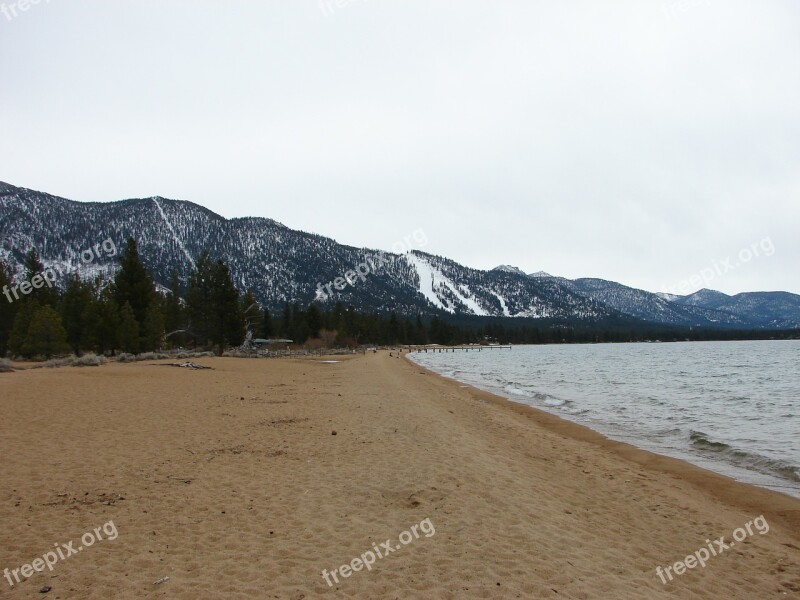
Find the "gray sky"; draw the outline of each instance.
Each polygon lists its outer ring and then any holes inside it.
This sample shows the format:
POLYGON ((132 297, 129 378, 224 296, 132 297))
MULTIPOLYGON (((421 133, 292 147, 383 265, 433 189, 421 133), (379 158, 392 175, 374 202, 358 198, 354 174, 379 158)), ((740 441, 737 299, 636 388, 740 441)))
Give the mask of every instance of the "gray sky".
POLYGON ((423 249, 481 269, 504 263, 570 277, 596 276, 655 291, 675 287, 704 271, 708 287, 731 293, 752 290, 800 290, 800 4, 795 0, 594 0, 583 2, 471 0, 246 0, 44 0, 21 11, 18 0, 0 0, 0 180, 78 200, 101 201, 157 195, 193 201, 227 217, 264 216, 353 245, 387 248, 422 227, 429 241, 423 249))

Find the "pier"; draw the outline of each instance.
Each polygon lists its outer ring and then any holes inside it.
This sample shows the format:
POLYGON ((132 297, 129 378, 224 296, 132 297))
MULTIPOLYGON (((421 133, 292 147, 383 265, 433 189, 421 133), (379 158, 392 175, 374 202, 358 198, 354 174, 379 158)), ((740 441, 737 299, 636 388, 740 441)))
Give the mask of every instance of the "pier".
POLYGON ((476 351, 480 352, 484 350, 506 349, 511 350, 512 345, 474 345, 452 346, 419 346, 409 345, 407 348, 407 352, 434 352, 476 351))

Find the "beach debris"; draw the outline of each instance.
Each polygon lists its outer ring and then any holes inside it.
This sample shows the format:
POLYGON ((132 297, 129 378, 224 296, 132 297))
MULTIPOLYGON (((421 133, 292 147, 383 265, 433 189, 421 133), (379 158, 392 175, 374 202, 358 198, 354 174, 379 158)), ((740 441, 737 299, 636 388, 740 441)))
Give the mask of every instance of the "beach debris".
POLYGON ((193 370, 212 369, 212 367, 201 365, 192 362, 186 361, 188 362, 176 363, 162 363, 154 366, 164 366, 184 368, 188 368, 193 370))
POLYGON ((159 585, 169 581, 170 579, 170 577, 169 576, 165 576, 153 582, 153 585, 159 585))
POLYGON ((168 479, 179 481, 180 481, 186 484, 190 484, 193 480, 192 478, 183 477, 179 476, 168 475, 168 479))
POLYGON ((335 436, 337 435, 337 431, 335 430, 334 429, 331 433, 331 435, 335 436))
POLYGON ((40 594, 45 594, 51 591, 52 589, 52 587, 48 586, 43 586, 39 591, 40 594))

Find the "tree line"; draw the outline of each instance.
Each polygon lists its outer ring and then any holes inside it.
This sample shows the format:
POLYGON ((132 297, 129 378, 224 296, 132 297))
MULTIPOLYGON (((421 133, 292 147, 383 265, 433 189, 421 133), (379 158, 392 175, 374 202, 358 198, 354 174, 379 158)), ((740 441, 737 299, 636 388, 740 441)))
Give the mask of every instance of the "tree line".
MULTIPOLYGON (((120 257, 119 268, 111 281, 98 277, 90 281, 70 274, 61 288, 41 285, 13 302, 0 296, 0 357, 8 355, 29 358, 92 352, 99 354, 136 353, 179 348, 211 349, 221 354, 225 348, 241 346, 246 338, 285 339, 309 347, 354 347, 364 344, 460 344, 493 342, 528 344, 654 341, 798 338, 799 331, 737 331, 713 329, 670 328, 641 324, 603 322, 594 324, 458 316, 377 314, 361 313, 340 303, 323 312, 315 303, 305 306, 287 301, 278 307, 260 307, 251 289, 243 292, 236 287, 226 263, 204 251, 195 261, 195 268, 183 286, 173 270, 169 290, 158 290, 153 278, 142 263, 135 240, 129 239, 120 257)), ((33 281, 44 269, 35 248, 25 256, 25 281, 33 281)), ((12 270, 0 260, 0 291, 12 286, 12 270)))
MULTIPOLYGON (((100 354, 137 353, 179 348, 212 349, 221 354, 225 348, 240 346, 247 338, 288 339, 294 343, 321 346, 354 346, 366 343, 396 343, 410 339, 417 344, 428 340, 426 329, 419 317, 414 323, 401 320, 394 314, 385 316, 360 314, 351 306, 345 308, 339 302, 333 309, 322 312, 314 303, 306 307, 287 302, 275 309, 260 306, 251 290, 242 293, 234 284, 228 266, 205 251, 198 257, 185 285, 181 285, 177 273, 173 270, 169 290, 158 290, 153 278, 142 263, 135 240, 130 238, 120 255, 118 271, 110 282, 101 276, 89 281, 70 274, 61 288, 42 284, 13 302, 0 296, 0 357, 8 355, 29 358, 92 352, 100 354)), ((36 249, 31 249, 24 260, 25 281, 34 281, 44 269, 36 249)), ((9 266, 0 261, 0 290, 12 287, 14 277, 9 266)))

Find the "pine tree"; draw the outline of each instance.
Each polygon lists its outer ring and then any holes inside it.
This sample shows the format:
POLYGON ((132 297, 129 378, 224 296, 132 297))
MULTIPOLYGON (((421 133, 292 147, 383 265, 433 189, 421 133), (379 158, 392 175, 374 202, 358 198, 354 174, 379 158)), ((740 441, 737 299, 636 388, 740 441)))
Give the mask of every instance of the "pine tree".
POLYGON ((189 278, 186 294, 186 312, 189 322, 190 332, 194 339, 196 345, 207 346, 211 337, 212 323, 212 292, 213 286, 212 269, 213 265, 208 251, 204 250, 195 262, 195 268, 189 278))
POLYGON ((120 311, 120 316, 118 328, 119 340, 120 348, 125 352, 135 354, 139 352, 140 332, 140 326, 135 316, 135 313, 129 302, 125 302, 120 311))
POLYGON ((400 336, 400 329, 398 319, 396 313, 392 311, 389 322, 388 327, 388 344, 392 345, 396 344, 399 340, 400 336))
POLYGON ((91 340, 90 344, 96 348, 97 352, 102 354, 107 352, 114 353, 119 347, 120 334, 119 330, 120 318, 120 311, 110 286, 105 286, 97 295, 93 302, 87 307, 84 313, 84 320, 88 329, 87 338, 91 340))
POLYGON ((32 318, 23 347, 23 354, 27 356, 43 356, 49 359, 54 355, 68 352, 67 334, 62 324, 61 317, 52 306, 46 305, 39 308, 32 318))
POLYGON ((88 336, 89 330, 88 324, 85 319, 87 318, 86 307, 93 303, 95 293, 91 284, 83 281, 77 276, 70 276, 67 281, 66 288, 62 296, 60 304, 60 312, 67 336, 67 341, 71 348, 73 353, 77 354, 89 348, 90 341, 88 336))
POLYGON ((40 305, 47 305, 55 307, 58 301, 58 290, 46 284, 43 280, 44 267, 35 248, 31 248, 27 254, 24 262, 25 268, 25 281, 33 285, 35 280, 41 285, 38 287, 34 286, 27 298, 35 298, 40 305))
POLYGON ((420 345, 427 344, 427 338, 425 328, 422 322, 421 316, 418 314, 416 318, 413 334, 413 343, 420 345))
POLYGON ((26 356, 26 345, 28 333, 31 323, 35 315, 41 306, 35 298, 27 298, 24 300, 20 300, 20 305, 16 313, 9 337, 9 349, 13 354, 26 356))
POLYGON ((280 333, 284 338, 288 338, 292 327, 292 314, 290 306, 288 301, 285 301, 282 312, 282 316, 280 326, 280 333))
POLYGON ((291 307, 291 316, 290 320, 291 324, 288 337, 296 343, 301 344, 307 340, 310 334, 310 329, 305 319, 305 311, 303 311, 298 303, 294 303, 291 307))
MULTIPOLYGON (((14 301, 13 294, 12 296, 9 291, 10 299, 5 296, 5 294, 0 295, 0 357, 4 357, 8 350, 8 346, 9 338, 18 306, 14 301)), ((4 290, 11 287, 13 283, 13 275, 11 270, 5 262, 0 261, 0 291, 4 290)))
POLYGON ((144 333, 143 350, 156 351, 161 349, 163 345, 165 331, 164 322, 164 316, 158 302, 152 302, 148 308, 143 326, 144 333))
POLYGON ((218 354, 222 354, 225 343, 235 346, 241 344, 244 339, 244 320, 239 302, 239 294, 232 281, 229 269, 222 260, 218 260, 214 266, 212 273, 212 296, 211 300, 212 322, 211 341, 218 349, 218 354))
POLYGON ((262 326, 262 330, 261 334, 264 339, 271 339, 274 333, 274 327, 270 313, 268 308, 265 308, 263 317, 262 326))
MULTIPOLYGON (((137 245, 133 238, 129 238, 120 258, 120 268, 115 277, 113 286, 115 298, 118 305, 122 307, 127 303, 133 311, 136 321, 141 327, 145 320, 148 307, 154 299, 155 290, 154 281, 140 260, 137 245)), ((139 336, 144 335, 141 330, 139 336)))
POLYGON ((306 312, 305 321, 308 328, 309 336, 312 338, 317 338, 319 334, 320 329, 322 329, 323 323, 322 315, 316 305, 310 304, 306 312))

